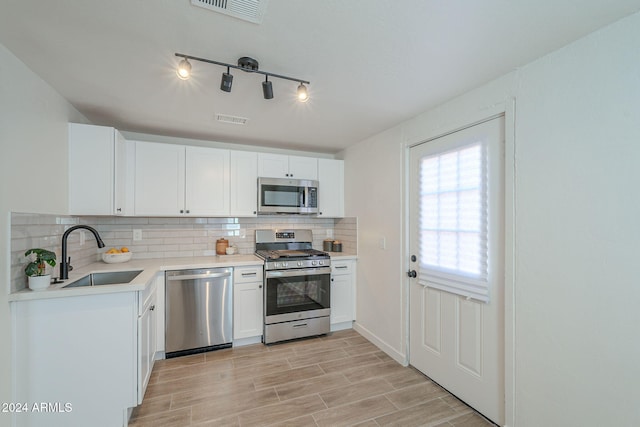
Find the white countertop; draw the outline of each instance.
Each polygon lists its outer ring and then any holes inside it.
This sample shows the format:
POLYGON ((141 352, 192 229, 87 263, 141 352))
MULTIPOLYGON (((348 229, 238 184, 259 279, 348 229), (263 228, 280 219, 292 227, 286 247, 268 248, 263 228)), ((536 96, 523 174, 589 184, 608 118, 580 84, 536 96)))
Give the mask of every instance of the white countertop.
MULTIPOLYGON (((46 289, 39 291, 33 291, 28 288, 9 294, 9 301, 20 301, 55 298, 103 294, 110 293, 139 291, 144 290, 154 276, 160 271, 205 268, 229 267, 259 265, 263 265, 263 260, 252 254, 240 254, 236 255, 224 255, 193 257, 150 259, 134 259, 125 263, 109 264, 102 262, 96 262, 68 273, 70 278, 63 283, 51 285, 46 289), (140 274, 129 283, 121 284, 65 288, 63 287, 91 273, 115 271, 129 271, 131 270, 143 270, 140 274)), ((343 252, 330 252, 331 260, 352 260, 357 259, 357 255, 343 252)))
POLYGON ((20 301, 79 296, 94 295, 110 293, 139 291, 144 290, 156 274, 161 271, 199 268, 230 267, 240 266, 263 265, 263 260, 252 254, 248 255, 232 255, 208 256, 197 257, 150 259, 134 259, 125 263, 109 264, 102 262, 96 262, 84 267, 69 272, 69 279, 63 283, 51 285, 46 289, 39 291, 33 291, 29 288, 9 294, 9 301, 20 301), (67 288, 63 287, 91 273, 115 271, 129 271, 132 270, 143 270, 140 274, 130 282, 125 284, 120 284, 67 288))
POLYGON ((355 254, 343 252, 327 252, 329 253, 332 260, 353 260, 357 259, 357 255, 355 254))

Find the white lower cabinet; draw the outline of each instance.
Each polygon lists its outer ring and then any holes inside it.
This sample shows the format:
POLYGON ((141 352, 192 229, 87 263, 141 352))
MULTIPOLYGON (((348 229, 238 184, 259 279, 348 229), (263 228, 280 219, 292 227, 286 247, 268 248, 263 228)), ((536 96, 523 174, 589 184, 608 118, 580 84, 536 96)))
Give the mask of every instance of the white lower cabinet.
POLYGON ((331 311, 330 322, 332 331, 351 328, 352 323, 355 319, 355 260, 346 260, 332 261, 331 286, 331 311))
POLYGON ((118 293, 12 302, 12 322, 14 330, 15 353, 21 356, 14 359, 15 391, 13 398, 14 402, 27 402, 31 405, 42 402, 47 404, 47 410, 37 412, 30 406, 28 412, 15 415, 14 426, 99 426, 109 427, 126 425, 128 409, 137 405, 136 358, 137 292, 120 292, 118 293))
POLYGON ((126 425, 130 409, 141 403, 152 371, 157 349, 157 285, 164 282, 164 274, 159 272, 143 291, 44 299, 12 302, 12 311, 16 352, 22 356, 15 359, 15 402, 44 402, 55 407, 55 411, 48 406, 46 411, 18 414, 16 426, 67 426, 71 425, 112 426, 126 425))
POLYGON ((234 293, 233 297, 234 301, 233 314, 233 332, 234 346, 256 342, 261 342, 261 337, 263 333, 263 265, 255 265, 257 266, 239 267, 234 267, 234 293))
POLYGON ((158 325, 157 294, 157 280, 163 280, 163 276, 159 274, 155 276, 144 291, 140 291, 138 297, 138 311, 137 334, 138 339, 137 348, 137 403, 141 405, 150 377, 156 356, 157 348, 157 331, 158 325))

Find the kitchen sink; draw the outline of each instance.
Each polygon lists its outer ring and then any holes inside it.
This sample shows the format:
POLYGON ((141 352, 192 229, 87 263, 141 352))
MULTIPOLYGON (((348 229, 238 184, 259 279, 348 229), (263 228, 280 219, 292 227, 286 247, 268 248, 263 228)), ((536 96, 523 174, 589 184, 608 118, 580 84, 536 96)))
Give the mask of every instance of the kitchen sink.
POLYGON ((134 270, 130 271, 117 271, 113 272, 91 273, 67 285, 63 286, 63 288, 67 288, 104 285, 115 284, 123 284, 128 283, 140 274, 144 270, 134 270))

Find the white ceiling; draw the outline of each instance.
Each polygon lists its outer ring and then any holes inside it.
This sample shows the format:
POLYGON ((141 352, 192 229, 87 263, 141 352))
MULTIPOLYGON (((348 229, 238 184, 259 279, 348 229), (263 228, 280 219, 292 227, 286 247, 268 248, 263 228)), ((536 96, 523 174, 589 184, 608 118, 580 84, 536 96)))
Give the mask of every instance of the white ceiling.
POLYGON ((0 0, 0 41, 95 124, 109 125, 127 131, 333 153, 393 126, 451 98, 506 73, 603 26, 640 9, 640 0, 270 0, 263 22, 259 25, 192 6, 190 0, 68 0, 44 1, 0 0), (177 52, 233 64, 243 55, 258 59, 261 70, 311 81, 309 102, 302 104, 294 100, 297 83, 272 78, 275 99, 263 100, 261 85, 263 76, 232 70, 234 77, 232 93, 219 91, 222 67, 192 61, 194 78, 185 82, 176 78, 177 52), (215 122, 217 112, 250 118, 246 126, 215 122))

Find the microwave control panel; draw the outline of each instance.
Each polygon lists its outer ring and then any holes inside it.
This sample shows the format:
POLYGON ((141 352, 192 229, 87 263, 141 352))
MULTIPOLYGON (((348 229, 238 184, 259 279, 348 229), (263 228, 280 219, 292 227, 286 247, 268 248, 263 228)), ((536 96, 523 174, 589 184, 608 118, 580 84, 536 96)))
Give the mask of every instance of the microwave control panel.
POLYGON ((310 187, 309 190, 309 200, 308 207, 312 207, 313 208, 317 207, 317 188, 315 187, 310 187))

